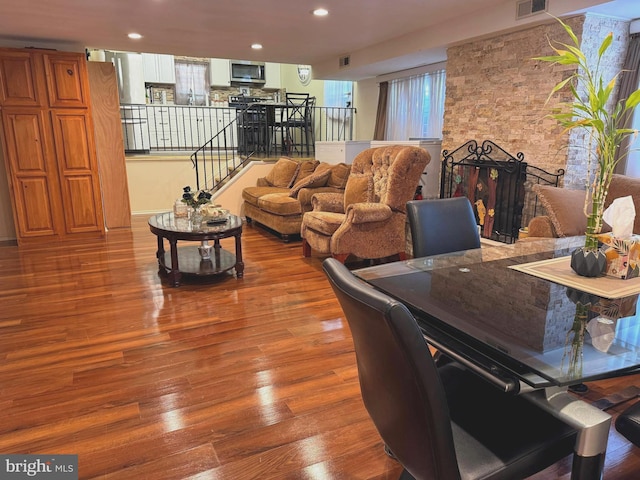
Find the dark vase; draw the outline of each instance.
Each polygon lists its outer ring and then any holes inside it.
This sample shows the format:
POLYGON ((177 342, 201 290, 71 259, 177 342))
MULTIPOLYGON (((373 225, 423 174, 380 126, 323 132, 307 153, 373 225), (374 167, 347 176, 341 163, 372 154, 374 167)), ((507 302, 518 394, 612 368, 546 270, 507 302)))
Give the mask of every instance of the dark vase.
POLYGON ((595 250, 582 247, 572 252, 571 259, 571 267, 576 274, 586 277, 596 277, 602 275, 606 269, 606 255, 599 249, 595 250))

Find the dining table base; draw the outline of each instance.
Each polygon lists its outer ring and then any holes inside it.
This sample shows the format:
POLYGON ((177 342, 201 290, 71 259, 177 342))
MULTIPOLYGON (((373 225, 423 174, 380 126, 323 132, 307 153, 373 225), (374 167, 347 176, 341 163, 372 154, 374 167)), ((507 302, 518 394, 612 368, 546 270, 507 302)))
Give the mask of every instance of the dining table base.
POLYGON ((605 456, 612 417, 598 408, 568 393, 567 388, 555 387, 551 387, 541 390, 536 390, 522 395, 537 405, 578 430, 574 453, 571 476, 571 480, 601 480, 603 473, 605 456))

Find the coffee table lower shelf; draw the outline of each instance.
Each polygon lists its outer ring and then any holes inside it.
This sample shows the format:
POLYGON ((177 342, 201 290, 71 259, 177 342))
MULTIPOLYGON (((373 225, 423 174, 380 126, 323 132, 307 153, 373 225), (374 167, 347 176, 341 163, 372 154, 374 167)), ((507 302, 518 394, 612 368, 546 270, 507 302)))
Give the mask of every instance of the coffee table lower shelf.
MULTIPOLYGON (((159 260, 159 265, 170 277, 174 279, 174 285, 177 286, 181 275, 202 277, 222 274, 236 267, 237 263, 236 256, 224 249, 212 250, 210 259, 203 259, 198 251, 198 247, 192 246, 177 247, 178 257, 179 275, 172 271, 171 264, 171 252, 164 252, 164 254, 159 260)), ((242 277, 242 272, 237 276, 242 277)))

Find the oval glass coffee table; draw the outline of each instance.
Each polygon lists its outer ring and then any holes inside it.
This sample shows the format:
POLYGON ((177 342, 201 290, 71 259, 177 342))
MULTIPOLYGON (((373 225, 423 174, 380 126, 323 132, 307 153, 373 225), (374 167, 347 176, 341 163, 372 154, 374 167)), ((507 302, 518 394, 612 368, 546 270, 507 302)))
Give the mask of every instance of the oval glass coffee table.
POLYGON ((157 236, 157 250, 156 254, 161 272, 167 272, 172 286, 179 287, 182 275, 206 276, 221 274, 235 268, 236 278, 243 278, 244 264, 242 260, 241 235, 243 222, 241 218, 230 214, 226 220, 208 223, 204 221, 196 225, 188 218, 176 218, 172 212, 152 216, 148 221, 151 232, 157 236), (235 237, 235 255, 220 247, 220 239, 235 237), (178 240, 201 243, 196 245, 177 246, 178 240), (169 253, 164 250, 164 239, 168 240, 170 247, 169 253))

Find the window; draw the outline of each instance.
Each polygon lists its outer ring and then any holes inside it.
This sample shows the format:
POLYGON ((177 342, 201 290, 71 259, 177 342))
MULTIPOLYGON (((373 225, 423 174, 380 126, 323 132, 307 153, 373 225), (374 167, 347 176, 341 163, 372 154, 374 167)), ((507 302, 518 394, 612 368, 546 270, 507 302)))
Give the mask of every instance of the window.
POLYGON ((351 107, 353 104, 352 100, 353 88, 353 82, 349 81, 340 81, 328 80, 324 82, 324 106, 329 107, 351 107))
POLYGON ((386 140, 402 141, 411 138, 441 138, 444 114, 445 84, 446 75, 444 70, 394 80, 390 82, 387 110, 386 140))
POLYGON ((208 68, 207 63, 199 63, 175 62, 176 78, 176 87, 175 103, 178 105, 207 105, 207 101, 210 91, 208 68))

